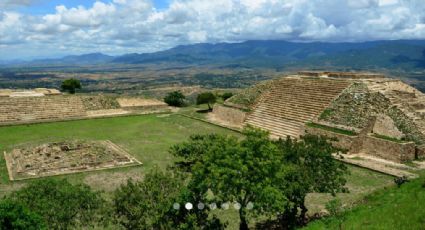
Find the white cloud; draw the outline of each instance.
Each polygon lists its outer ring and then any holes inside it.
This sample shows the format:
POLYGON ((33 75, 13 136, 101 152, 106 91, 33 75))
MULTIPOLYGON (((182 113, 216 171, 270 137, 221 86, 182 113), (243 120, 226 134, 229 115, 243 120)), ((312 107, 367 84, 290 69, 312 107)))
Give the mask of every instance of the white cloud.
MULTIPOLYGON (((98 0, 90 8, 78 7, 57 6, 55 13, 40 16, 26 15, 10 12, 0 12, 0 45, 11 44, 8 49, 36 50, 48 54, 56 52, 55 47, 68 47, 68 53, 101 51, 115 53, 138 52, 148 52, 172 47, 176 45, 200 42, 232 42, 253 39, 276 39, 314 41, 356 41, 384 39, 425 39, 425 5, 422 0, 255 0, 173 0, 168 8, 161 10, 156 9, 150 0, 122 0, 102 1, 98 0)), ((32 4, 32 0, 7 0, 8 4, 32 4)))
POLYGON ((399 1, 397 0, 380 0, 379 3, 380 6, 384 6, 398 4, 399 1))
POLYGON ((207 41, 207 35, 206 31, 192 31, 188 33, 188 37, 191 42, 199 43, 207 41))
POLYGON ((355 8, 360 9, 376 7, 378 4, 379 6, 379 1, 377 0, 348 0, 348 6, 352 7, 350 8, 355 8))
POLYGON ((1 1, 0 2, 0 7, 6 7, 21 6, 30 5, 35 2, 37 1, 33 0, 3 0, 1 1))

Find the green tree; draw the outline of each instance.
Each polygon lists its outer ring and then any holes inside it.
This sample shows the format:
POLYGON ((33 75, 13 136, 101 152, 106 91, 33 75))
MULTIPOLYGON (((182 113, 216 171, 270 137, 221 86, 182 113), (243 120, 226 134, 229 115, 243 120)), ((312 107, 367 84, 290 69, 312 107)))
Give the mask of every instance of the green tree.
POLYGON ((114 193, 113 204, 116 222, 127 229, 221 229, 220 224, 217 218, 209 218, 207 210, 196 210, 196 206, 193 210, 186 210, 184 207, 187 202, 191 202, 195 205, 197 200, 193 192, 187 189, 183 180, 180 176, 175 176, 170 173, 164 173, 157 171, 147 173, 143 181, 139 182, 128 181, 126 185, 123 185, 114 193))
POLYGON ((14 193, 11 198, 24 204, 32 211, 40 215, 48 225, 48 229, 67 229, 79 226, 90 226, 94 225, 105 202, 98 192, 93 192, 89 186, 82 184, 73 185, 66 180, 61 180, 47 179, 30 183, 30 184, 14 193))
POLYGON ((224 101, 233 96, 233 93, 230 92, 226 92, 222 94, 221 97, 223 100, 224 101))
POLYGON ((216 96, 211 92, 203 92, 205 93, 201 93, 197 96, 196 103, 198 105, 203 104, 207 104, 210 111, 213 108, 210 106, 216 102, 216 96))
POLYGON ((171 106, 180 107, 184 106, 185 104, 185 96, 179 91, 176 91, 168 93, 164 99, 164 102, 171 106))
POLYGON ((62 82, 61 89, 64 91, 66 91, 72 94, 75 94, 76 90, 77 89, 81 89, 82 87, 80 81, 76 79, 72 78, 68 79, 67 79, 62 82))
POLYGON ((249 127, 244 130, 245 138, 241 140, 235 137, 219 135, 194 135, 187 141, 171 148, 171 153, 184 160, 177 166, 185 172, 191 172, 191 179, 188 188, 197 192, 207 194, 210 190, 213 194, 213 200, 219 203, 230 201, 239 203, 241 208, 239 209, 240 229, 248 229, 249 217, 259 215, 274 216, 278 213, 283 226, 290 228, 303 223, 307 209, 305 205, 305 196, 311 192, 329 192, 333 194, 340 191, 345 191, 344 185, 346 181, 343 177, 346 171, 345 166, 333 158, 332 154, 338 151, 326 138, 308 135, 303 137, 298 141, 290 139, 274 141, 270 140, 267 132, 249 127))
POLYGON ((118 223, 128 229, 163 229, 171 225, 171 220, 164 215, 172 208, 174 203, 179 195, 183 185, 180 180, 175 178, 170 174, 166 174, 157 171, 147 174, 142 182, 134 182, 131 180, 127 181, 127 185, 122 185, 114 194, 113 202, 114 210, 118 223))
POLYGON ((279 150, 269 139, 267 133, 259 130, 247 129, 244 132, 246 138, 242 140, 232 136, 212 135, 202 136, 194 136, 188 142, 172 148, 173 155, 184 157, 190 162, 192 175, 192 179, 190 188, 206 193, 210 190, 214 195, 214 201, 220 204, 225 203, 229 201, 239 206, 240 229, 248 229, 249 213, 253 215, 266 214, 273 214, 280 210, 287 203, 287 198, 280 191, 279 185, 282 181, 285 170, 279 150))
POLYGON ((19 201, 15 201, 8 198, 3 199, 5 200, 0 201, 0 229, 3 230, 15 229, 16 230, 32 230, 47 229, 44 220, 37 214, 31 211, 21 203, 19 201))
POLYGON ((281 214, 280 218, 284 226, 293 226, 296 224, 304 224, 307 211, 305 204, 306 194, 315 192, 320 193, 330 193, 334 195, 338 192, 345 192, 349 191, 344 186, 346 182, 345 176, 348 172, 346 166, 342 163, 334 159, 333 154, 338 153, 345 150, 334 147, 328 138, 322 136, 306 135, 297 140, 289 139, 281 139, 275 142, 280 149, 284 164, 290 169, 289 177, 284 178, 285 183, 282 183, 282 190, 290 200, 290 207, 287 207, 281 214))

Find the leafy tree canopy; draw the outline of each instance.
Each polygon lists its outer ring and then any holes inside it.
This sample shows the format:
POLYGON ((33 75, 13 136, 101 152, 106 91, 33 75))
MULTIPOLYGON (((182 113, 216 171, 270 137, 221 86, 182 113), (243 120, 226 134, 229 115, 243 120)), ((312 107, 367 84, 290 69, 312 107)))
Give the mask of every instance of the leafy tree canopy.
POLYGON ((71 78, 63 81, 61 87, 62 90, 70 93, 71 94, 75 94, 76 90, 77 89, 81 89, 82 87, 80 81, 76 79, 72 78, 71 78))
POLYGON ((224 101, 233 96, 233 93, 229 92, 226 92, 221 95, 221 96, 224 101))
POLYGON ((179 91, 176 91, 168 93, 164 99, 164 102, 171 106, 181 107, 185 105, 185 96, 179 91))
POLYGON ((44 219, 47 224, 49 229, 67 229, 72 227, 85 226, 85 227, 93 225, 101 209, 105 202, 98 192, 93 192, 89 186, 82 184, 73 185, 66 180, 61 180, 47 179, 30 183, 30 184, 14 193, 11 197, 14 201, 24 204, 32 211, 38 214, 44 219))
POLYGON ((21 203, 10 199, 6 198, 0 202, 0 229, 3 230, 15 229, 16 230, 32 230, 47 229, 44 220, 37 214, 31 211, 21 203))
POLYGON ((304 202, 308 192, 329 192, 333 194, 339 191, 344 191, 345 180, 343 179, 346 169, 341 163, 334 160, 332 154, 338 151, 324 137, 310 136, 304 136, 298 142, 290 139, 274 141, 270 140, 267 132, 249 127, 244 130, 245 138, 241 140, 233 136, 213 135, 194 135, 186 142, 173 147, 170 152, 178 157, 183 158, 186 167, 184 171, 191 171, 191 179, 188 188, 195 191, 207 193, 211 191, 214 195, 214 200, 219 203, 226 202, 236 202, 240 204, 239 215, 241 229, 247 229, 250 216, 264 215, 273 216, 279 213, 283 226, 288 227, 299 224, 298 220, 304 221, 306 209, 304 202), (301 209, 301 214, 297 211, 301 209))
POLYGON ((192 202, 194 207, 196 204, 193 192, 188 190, 183 180, 180 176, 175 176, 170 173, 163 173, 159 171, 154 171, 147 174, 142 182, 138 182, 128 181, 126 185, 122 185, 115 193, 113 200, 113 204, 116 222, 128 229, 221 229, 221 225, 217 218, 210 218, 206 209, 202 210, 197 210, 195 206, 191 212, 184 207, 187 202, 192 202), (174 204, 178 204, 177 208, 174 204))
POLYGON ((211 106, 213 104, 216 102, 216 96, 211 92, 203 92, 205 93, 201 93, 197 96, 196 103, 198 105, 203 104, 207 104, 210 111, 212 109, 211 106))

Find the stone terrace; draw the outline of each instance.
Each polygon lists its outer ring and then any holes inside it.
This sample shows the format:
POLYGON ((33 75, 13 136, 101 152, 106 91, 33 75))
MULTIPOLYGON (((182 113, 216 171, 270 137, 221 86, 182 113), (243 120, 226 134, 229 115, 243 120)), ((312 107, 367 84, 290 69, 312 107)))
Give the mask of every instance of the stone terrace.
POLYGON ((29 122, 40 121, 61 120, 77 118, 86 116, 86 112, 83 104, 81 98, 74 96, 43 96, 41 97, 0 97, 0 124, 29 123, 29 122))
POLYGON ((276 81, 269 91, 261 95, 256 104, 253 108, 253 112, 247 117, 245 124, 263 128, 271 132, 271 135, 275 137, 284 137, 289 136, 298 138, 304 128, 305 123, 310 121, 317 117, 341 92, 351 84, 352 81, 340 79, 332 79, 313 77, 290 76, 276 81))
POLYGON ((136 97, 132 97, 120 98, 116 96, 98 95, 62 95, 58 90, 50 89, 18 90, 0 89, 0 125, 28 124, 29 123, 58 121, 99 117, 121 116, 131 114, 139 114, 165 112, 171 111, 168 105, 161 101, 136 97))

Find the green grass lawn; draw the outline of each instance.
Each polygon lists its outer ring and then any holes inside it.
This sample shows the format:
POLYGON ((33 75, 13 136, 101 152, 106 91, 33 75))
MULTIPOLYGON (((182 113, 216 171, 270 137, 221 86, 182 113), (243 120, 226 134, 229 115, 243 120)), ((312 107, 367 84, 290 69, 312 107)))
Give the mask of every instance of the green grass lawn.
MULTIPOLYGON (((121 146, 143 163, 142 166, 82 173, 59 176, 66 178, 73 182, 82 182, 91 186, 95 189, 102 190, 109 194, 129 178, 142 179, 144 174, 155 166, 164 169, 173 162, 174 158, 167 152, 171 146, 186 140, 192 134, 199 133, 203 134, 210 133, 230 134, 239 136, 239 133, 200 121, 181 116, 177 114, 153 114, 149 115, 109 118, 62 122, 27 125, 0 127, 0 152, 9 151, 18 145, 40 143, 73 139, 94 140, 109 140, 121 146)), ((392 186, 392 178, 388 176, 360 168, 349 166, 350 174, 347 178, 347 185, 351 192, 346 194, 337 194, 346 205, 352 205, 360 200, 365 194, 373 192, 386 186, 392 186)), ((21 186, 28 181, 14 182, 9 182, 3 154, 0 154, 0 197, 21 186)), ((310 194, 307 200, 308 207, 313 212, 323 210, 326 202, 332 198, 327 194, 310 194)), ((238 229, 238 216, 235 210, 230 209, 225 211, 216 211, 220 218, 229 222, 228 229, 238 229)), ((188 109, 181 112, 188 113, 193 113, 193 109, 188 109)))
POLYGON ((425 173, 418 179, 404 184, 399 188, 394 186, 372 193, 364 198, 363 203, 347 211, 343 214, 343 218, 330 218, 313 222, 308 225, 305 229, 313 230, 320 229, 340 229, 339 221, 342 222, 342 229, 381 229, 414 230, 421 230, 425 229, 425 173))
MULTIPOLYGON (((191 119, 178 115, 161 114, 163 115, 148 115, 100 119, 73 121, 4 127, 0 127, 0 152, 9 151, 17 145, 25 143, 43 143, 57 141, 74 139, 93 140, 109 140, 121 146, 143 163, 142 166, 94 172, 90 172, 63 176, 75 181, 82 181, 96 188, 107 190, 113 190, 121 183, 130 177, 137 178, 141 178, 145 172, 156 166, 164 169, 168 165, 173 162, 173 158, 168 152, 170 147, 187 139, 191 134, 200 133, 215 133, 239 135, 238 133, 199 121, 191 119)), ((1 153, 0 160, 0 196, 5 193, 25 182, 18 182, 12 183, 8 181, 8 177, 3 155, 1 153)))
POLYGON ((205 104, 201 104, 203 105, 194 105, 180 108, 179 113, 182 114, 192 117, 205 120, 207 119, 206 117, 208 113, 205 111, 208 110, 208 106, 205 104))

